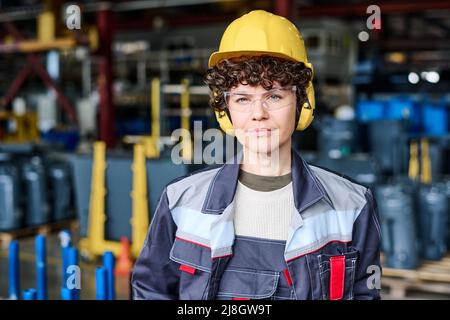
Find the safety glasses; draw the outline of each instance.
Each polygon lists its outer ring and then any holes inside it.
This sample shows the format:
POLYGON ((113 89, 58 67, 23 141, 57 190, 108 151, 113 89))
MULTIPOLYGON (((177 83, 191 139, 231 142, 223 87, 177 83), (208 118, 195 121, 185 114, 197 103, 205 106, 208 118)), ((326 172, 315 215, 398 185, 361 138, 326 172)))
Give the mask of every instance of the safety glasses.
POLYGON ((288 106, 295 102, 295 98, 296 86, 289 86, 287 87, 283 87, 273 88, 262 94, 255 94, 240 92, 232 92, 228 91, 224 92, 226 107, 233 111, 248 113, 252 112, 254 105, 258 100, 266 110, 271 111, 277 110, 288 106))

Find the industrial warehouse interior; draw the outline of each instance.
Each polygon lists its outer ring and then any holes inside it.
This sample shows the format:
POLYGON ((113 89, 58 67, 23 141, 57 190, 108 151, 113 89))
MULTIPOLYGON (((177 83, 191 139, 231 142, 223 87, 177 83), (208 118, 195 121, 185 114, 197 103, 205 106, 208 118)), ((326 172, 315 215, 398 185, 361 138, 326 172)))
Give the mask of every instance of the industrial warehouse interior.
MULTIPOLYGON (((255 10, 263 10, 289 19, 301 33, 309 62, 313 67, 313 106, 314 118, 307 129, 293 131, 292 147, 311 168, 324 168, 372 191, 379 220, 374 223, 380 230, 381 300, 450 300, 450 2, 443 0, 382 0, 373 2, 361 0, 166 0, 126 1, 4 0, 0 5, 0 300, 133 300, 131 280, 135 263, 148 240, 147 235, 156 211, 166 205, 162 194, 172 195, 167 186, 181 178, 223 164, 240 145, 235 136, 225 134, 211 103, 210 89, 205 79, 212 53, 222 50, 221 39, 231 22, 255 10), (213 145, 219 147, 212 158, 205 157, 213 145)), ((181 264, 182 277, 205 271, 181 264)), ((197 185, 180 196, 183 200, 203 191, 197 185)), ((236 297, 253 299, 260 296, 258 289, 236 297)), ((190 216, 181 217, 172 212, 176 223, 186 223, 190 216)), ((163 236, 167 233, 157 221, 154 232, 163 236)), ((354 197, 344 195, 340 202, 350 203, 354 197)), ((315 297, 312 289, 310 298, 328 299, 328 294, 315 297)), ((311 218, 304 216, 305 231, 311 218)), ((266 39, 254 30, 254 38, 266 39)), ((205 222, 217 214, 205 214, 205 222)), ((216 194, 217 202, 228 195, 216 194)), ((292 287, 289 271, 285 281, 292 287)), ((167 200, 170 209, 178 204, 167 200)), ((343 273, 348 269, 344 258, 343 273)))

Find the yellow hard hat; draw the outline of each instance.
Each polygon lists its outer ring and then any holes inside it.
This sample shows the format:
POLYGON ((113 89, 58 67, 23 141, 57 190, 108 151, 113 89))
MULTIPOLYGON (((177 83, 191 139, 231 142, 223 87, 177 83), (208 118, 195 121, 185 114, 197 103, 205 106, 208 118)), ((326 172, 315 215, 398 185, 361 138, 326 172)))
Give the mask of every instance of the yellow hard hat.
MULTIPOLYGON (((256 10, 250 12, 235 20, 228 26, 223 35, 219 47, 219 51, 212 53, 209 59, 209 68, 213 67, 224 59, 234 58, 242 56, 258 56, 265 55, 282 58, 297 62, 303 62, 305 66, 313 70, 312 64, 308 62, 303 38, 295 25, 285 18, 262 10, 256 10)), ((300 118, 296 130, 305 130, 313 120, 315 106, 314 89, 311 81, 306 88, 306 92, 308 99, 301 108, 300 118)), ((226 132, 230 132, 233 127, 227 115, 223 111, 224 117, 220 112, 216 112, 216 117, 222 129, 226 132)))

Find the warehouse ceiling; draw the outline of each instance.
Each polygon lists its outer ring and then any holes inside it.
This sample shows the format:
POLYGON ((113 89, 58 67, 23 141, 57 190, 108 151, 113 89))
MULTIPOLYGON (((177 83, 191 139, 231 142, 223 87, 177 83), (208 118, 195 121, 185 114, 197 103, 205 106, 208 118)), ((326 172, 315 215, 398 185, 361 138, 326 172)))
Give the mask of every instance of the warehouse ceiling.
MULTIPOLYGON (((441 71, 442 80, 446 79, 450 65, 450 0, 383 0, 376 3, 381 8, 382 26, 381 32, 372 32, 370 41, 360 43, 360 52, 367 57, 376 56, 378 60, 383 59, 382 63, 376 62, 386 73, 417 71, 435 69, 441 71)), ((114 12, 115 32, 120 33, 145 32, 153 30, 169 30, 194 26, 223 25, 246 12, 255 9, 276 10, 276 0, 176 0, 128 1, 118 0, 106 2, 81 0, 76 2, 81 8, 83 21, 94 24, 96 20, 95 12, 106 5, 114 12)), ((369 15, 366 11, 372 1, 350 0, 337 1, 327 0, 293 0, 294 9, 291 18, 299 21, 304 20, 333 19, 345 22, 356 30, 365 28, 365 21, 369 15)), ((43 7, 43 2, 36 0, 0 0, 0 23, 11 19, 25 36, 32 38, 36 33, 36 17, 43 7)), ((53 1, 52 3, 60 5, 63 13, 64 4, 73 2, 53 1)), ((7 35, 5 28, 0 28, 0 38, 7 35)))

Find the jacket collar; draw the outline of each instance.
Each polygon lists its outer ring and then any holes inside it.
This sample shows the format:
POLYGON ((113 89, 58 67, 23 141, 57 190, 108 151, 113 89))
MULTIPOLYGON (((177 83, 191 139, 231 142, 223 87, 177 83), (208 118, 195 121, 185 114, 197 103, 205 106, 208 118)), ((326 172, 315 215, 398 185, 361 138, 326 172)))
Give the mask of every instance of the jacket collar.
MULTIPOLYGON (((214 177, 210 185, 202 208, 202 212, 208 214, 221 214, 229 204, 233 201, 236 190, 242 156, 242 151, 234 156, 231 160, 224 164, 214 177)), ((320 200, 325 196, 325 193, 306 162, 302 159, 298 152, 292 149, 291 153, 292 157, 291 166, 294 200, 295 207, 299 213, 320 200)))

